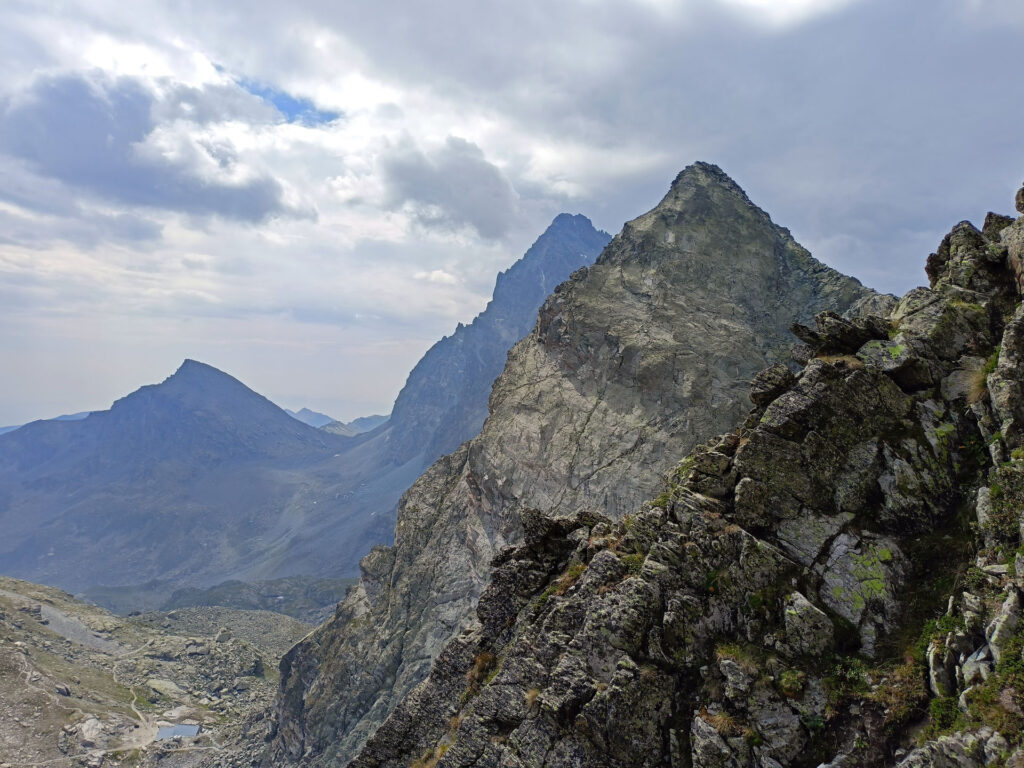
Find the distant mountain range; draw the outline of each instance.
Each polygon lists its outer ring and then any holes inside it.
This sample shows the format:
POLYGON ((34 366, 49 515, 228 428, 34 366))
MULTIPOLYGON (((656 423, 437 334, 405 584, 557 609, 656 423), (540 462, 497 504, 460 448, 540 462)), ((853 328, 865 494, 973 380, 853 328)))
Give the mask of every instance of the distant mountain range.
POLYGON ((287 409, 283 409, 292 417, 306 424, 315 428, 320 428, 335 421, 332 417, 326 415, 303 407, 298 412, 287 409))
POLYGON ((372 416, 360 417, 346 423, 332 420, 328 423, 321 426, 322 429, 337 434, 347 436, 353 436, 367 432, 372 430, 384 423, 390 418, 386 415, 370 415, 372 416))
POLYGON ((5 533, 0 546, 0 565, 4 572, 80 591, 92 585, 138 583, 155 578, 205 582, 224 579, 226 574, 250 574, 265 568, 265 553, 288 518, 289 509, 310 492, 309 469, 328 461, 350 441, 303 424, 232 377, 202 363, 188 360, 165 382, 141 388, 104 411, 73 421, 37 421, 0 437, 0 519, 5 533))
MULTIPOLYGON (((304 408, 293 416, 218 369, 189 359, 166 381, 139 389, 105 410, 77 420, 35 421, 0 437, 0 572, 78 592, 138 585, 148 604, 159 604, 170 594, 155 594, 145 585, 208 588, 228 580, 255 581, 304 575, 335 578, 356 575, 358 558, 375 545, 391 540, 397 499, 430 463, 477 432, 487 413, 487 395, 512 345, 530 330, 546 294, 578 268, 592 263, 609 239, 584 217, 563 215, 558 217, 521 260, 499 276, 493 299, 474 322, 437 343, 411 373, 390 417, 365 417, 341 426, 353 434, 337 434, 338 422, 328 421, 321 430, 303 422, 318 415, 304 408)), ((118 604, 128 604, 121 589, 118 604)))
MULTIPOLYGON (((91 413, 88 411, 84 411, 78 413, 61 415, 48 420, 51 421, 77 421, 85 418, 91 413)), ((11 425, 13 426, 0 427, 0 435, 2 435, 20 428, 25 425, 11 425)))

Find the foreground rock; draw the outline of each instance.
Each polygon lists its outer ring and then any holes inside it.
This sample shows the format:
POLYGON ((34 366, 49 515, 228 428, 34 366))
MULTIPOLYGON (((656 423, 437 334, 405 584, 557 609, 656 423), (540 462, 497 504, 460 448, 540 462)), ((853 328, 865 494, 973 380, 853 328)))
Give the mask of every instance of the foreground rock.
MULTIPOLYGON (((544 304, 535 330, 514 348, 491 394, 490 415, 479 437, 432 465, 400 503, 394 547, 374 550, 362 563, 362 581, 328 623, 286 656, 268 765, 297 760, 313 765, 343 764, 426 674, 444 643, 471 622, 477 598, 491 579, 491 561, 500 550, 524 540, 523 510, 535 508, 554 516, 595 509, 614 521, 635 510, 661 488, 663 477, 680 455, 708 435, 730 428, 749 409, 748 383, 761 368, 788 357, 793 321, 810 322, 816 312, 887 303, 884 298, 817 262, 716 167, 700 163, 683 171, 657 209, 627 224, 590 270, 577 273, 544 304)), ((841 574, 852 556, 868 552, 862 546, 831 569, 841 574)), ((876 614, 850 608, 868 627, 876 614)))
POLYGON ((791 380, 777 371, 758 378, 756 406, 738 429, 695 450, 670 475, 665 493, 618 521, 587 510, 554 517, 538 510, 522 513, 522 540, 499 551, 472 622, 442 648, 428 677, 406 696, 350 764, 358 768, 530 766, 882 766, 950 768, 1024 764, 1024 549, 1024 441, 1016 428, 1024 402, 1024 371, 1014 362, 1024 347, 1024 315, 1003 239, 1024 230, 1024 219, 984 234, 965 222, 957 226, 929 261, 930 288, 910 292, 888 317, 861 323, 825 313, 798 335, 820 352, 791 380), (917 368, 912 378, 877 355, 878 349, 917 368))

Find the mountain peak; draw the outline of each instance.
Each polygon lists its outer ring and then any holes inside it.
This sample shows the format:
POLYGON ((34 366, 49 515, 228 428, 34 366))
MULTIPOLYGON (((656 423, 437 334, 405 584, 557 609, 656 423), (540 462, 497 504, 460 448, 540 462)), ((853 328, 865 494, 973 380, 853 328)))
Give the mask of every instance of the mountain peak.
POLYGON ((588 231, 594 230, 593 224, 589 218, 581 214, 572 214, 564 212, 557 215, 546 230, 545 234, 550 231, 581 229, 588 231))
POLYGON ((186 376, 206 376, 210 375, 231 377, 227 374, 211 365, 192 359, 186 358, 171 377, 186 376))
POLYGON ((719 166, 705 162, 696 162, 683 169, 674 179, 669 190, 658 207, 700 213, 706 211, 713 203, 721 201, 723 197, 731 197, 742 206, 759 211, 767 218, 766 214, 751 201, 743 189, 727 174, 719 166))
POLYGON ((455 333, 435 344, 413 370, 396 400, 392 414, 391 458, 394 464, 403 464, 422 449, 429 462, 456 449, 461 443, 478 432, 487 414, 487 401, 492 383, 504 366, 510 348, 533 328, 539 308, 550 293, 579 268, 590 265, 609 242, 611 236, 596 229, 587 217, 579 214, 560 213, 521 258, 497 276, 492 298, 483 312, 468 325, 458 324, 455 333))
POLYGON ((154 386, 167 392, 197 389, 202 389, 208 391, 212 388, 225 391, 244 390, 258 397, 262 397, 248 388, 244 383, 227 373, 211 365, 192 359, 185 359, 175 372, 161 383, 154 386))
POLYGON ((672 188, 682 185, 701 185, 705 186, 716 184, 738 189, 736 182, 718 166, 712 163, 698 161, 686 167, 677 175, 672 184, 672 188))

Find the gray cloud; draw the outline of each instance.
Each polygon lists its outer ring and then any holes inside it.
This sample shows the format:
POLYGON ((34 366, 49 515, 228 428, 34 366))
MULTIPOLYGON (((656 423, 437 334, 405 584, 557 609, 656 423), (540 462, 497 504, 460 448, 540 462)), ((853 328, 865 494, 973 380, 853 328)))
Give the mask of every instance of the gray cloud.
MULTIPOLYGON (((105 200, 132 206, 138 205, 202 216, 213 215, 253 222, 277 215, 295 214, 284 204, 282 185, 274 178, 264 175, 239 184, 202 178, 188 161, 171 160, 158 155, 139 153, 140 145, 156 127, 156 97, 138 80, 124 77, 112 79, 76 73, 38 78, 29 90, 8 98, 0 107, 0 151, 25 162, 38 173, 105 200)), ((195 98, 197 89, 178 89, 172 102, 179 110, 189 103, 201 105, 210 118, 209 101, 216 96, 208 93, 203 101, 195 98)), ((222 168, 230 168, 234 161, 230 147, 207 146, 200 148, 222 168)))
MULTIPOLYGON (((383 401, 433 339, 482 308, 496 271, 512 262, 560 210, 581 211, 610 232, 656 204, 679 169, 698 158, 718 163, 818 257, 878 288, 900 292, 922 281, 924 258, 956 220, 1008 209, 1024 173, 1018 74, 1024 6, 1017 0, 859 0, 788 26, 772 26, 746 6, 713 0, 520 0, 514 3, 380 1, 371 6, 322 0, 253 0, 244 4, 149 0, 119 5, 70 0, 54 15, 42 3, 9 0, 0 9, 0 61, 6 68, 0 96, 0 198, 39 214, 38 226, 28 217, 0 217, 0 232, 10 242, 41 246, 57 238, 88 247, 107 240, 125 246, 76 255, 73 249, 6 254, 36 285, 13 273, 0 274, 0 348, 11 365, 33 373, 7 379, 0 398, 11 423, 46 413, 26 404, 43 380, 61 381, 33 369, 43 357, 68 370, 109 359, 106 390, 111 399, 127 390, 121 374, 151 360, 145 381, 157 379, 185 356, 216 359, 217 344, 238 357, 231 370, 267 371, 266 358, 291 393, 298 378, 335 393, 363 385, 383 401), (298 190, 321 209, 321 222, 251 223, 283 213, 283 189, 298 190), (153 73, 119 81, 89 74, 32 81, 36 74, 94 66, 153 73), (222 189, 247 157, 269 171, 233 192, 222 189), (103 289, 116 292, 104 305, 125 314, 92 327, 77 320, 99 310, 103 289), (307 102, 344 116, 328 124, 300 118, 307 102), (127 274, 141 252, 164 269, 158 276, 127 274), (169 161, 146 138, 183 139, 169 161), (77 321, 60 327, 34 319, 58 308, 77 321), (223 139, 222 120, 236 121, 248 144, 223 139), (413 279, 438 270, 458 276, 458 286, 413 279), (147 240, 157 221, 168 226, 162 242, 147 240), (108 333, 145 321, 146 334, 108 333), (195 229, 180 241, 170 219, 195 229), (467 139, 434 147, 449 134, 467 139), (423 226, 410 231, 406 213, 423 226), (213 77, 221 84, 189 85, 213 77), (209 61, 225 68, 211 76, 209 61)), ((66 393, 47 412, 89 408, 66 393)))
POLYGON ((240 120, 249 124, 270 123, 280 120, 283 115, 268 101, 235 85, 219 85, 209 84, 199 87, 170 82, 165 79, 161 84, 167 88, 167 93, 161 100, 153 105, 152 112, 156 122, 178 119, 198 124, 214 123, 229 120, 240 120))
MULTIPOLYGON (((753 11, 708 0, 676 3, 677 13, 660 13, 647 3, 524 0, 513 5, 450 0, 423 5, 381 0, 370 14, 357 5, 306 0, 301 9, 317 26, 334 30, 372 59, 374 72, 417 91, 461 103, 469 113, 494 116, 508 132, 530 136, 535 143, 560 142, 586 146, 595 151, 563 177, 583 184, 584 198, 569 201, 548 189, 520 182, 530 160, 505 172, 517 191, 543 204, 522 200, 519 208, 536 211, 533 228, 569 204, 587 212, 603 227, 612 231, 656 202, 680 167, 699 159, 716 162, 737 179, 759 203, 828 261, 859 274, 873 274, 875 287, 901 292, 921 281, 923 258, 955 220, 1007 206, 1007 190, 1019 183, 1024 163, 1017 75, 1023 11, 1013 0, 907 0, 862 0, 791 26, 774 28, 759 22, 753 11), (654 161, 610 170, 629 155, 654 161), (873 206, 885 216, 872 222, 862 216, 873 206), (856 258, 837 244, 855 243, 856 258)), ((283 6, 265 3, 255 12, 262 30, 285 25, 283 6)), ((311 65, 297 56, 289 60, 297 68, 311 65)))
POLYGON ((471 226, 483 237, 491 239, 500 238, 508 232, 517 206, 516 191, 499 169, 487 160, 479 146, 460 138, 449 136, 444 145, 428 155, 409 143, 396 148, 382 158, 381 164, 388 195, 388 204, 394 208, 411 205, 419 221, 426 226, 452 228, 471 226))
POLYGON ((157 241, 162 234, 162 227, 153 221, 128 213, 106 215, 93 213, 79 218, 57 218, 42 223, 36 220, 28 220, 0 210, 0 243, 32 248, 46 248, 58 241, 70 242, 84 249, 93 249, 106 242, 125 243, 138 247, 157 241))

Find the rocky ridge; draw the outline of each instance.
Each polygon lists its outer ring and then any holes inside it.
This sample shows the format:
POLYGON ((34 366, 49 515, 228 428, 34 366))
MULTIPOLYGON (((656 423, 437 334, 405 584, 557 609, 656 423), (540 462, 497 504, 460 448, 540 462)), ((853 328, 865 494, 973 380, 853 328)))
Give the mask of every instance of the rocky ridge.
POLYGON ((487 416, 487 402, 493 383, 504 367, 509 350, 533 329, 537 310, 556 287, 577 269, 592 264, 611 238, 608 233, 595 229, 586 216, 563 214, 559 214, 519 261, 497 276, 492 299, 481 313, 468 325, 459 324, 454 333, 434 344, 414 367, 396 400, 391 416, 388 456, 391 463, 401 465, 417 454, 422 456, 424 468, 478 433, 487 416))
POLYGON ((818 310, 855 311, 888 306, 886 299, 817 262, 715 166, 697 163, 679 174, 664 200, 651 212, 627 224, 591 268, 574 274, 543 306, 535 330, 514 348, 490 396, 490 415, 479 436, 434 464, 401 500, 393 547, 376 549, 361 563, 362 579, 331 620, 289 653, 282 662, 282 690, 276 705, 274 737, 265 764, 339 765, 351 756, 407 694, 427 676, 433 660, 445 643, 471 620, 476 601, 491 578, 491 559, 507 546, 524 540, 524 511, 539 508, 545 518, 594 509, 615 521, 655 494, 678 455, 706 436, 729 428, 748 410, 747 384, 759 369, 788 355, 791 323, 808 322, 818 310))
POLYGON ((889 314, 850 319, 824 311, 811 327, 795 327, 801 371, 775 364, 753 377, 752 410, 738 429, 695 449, 669 475, 663 493, 618 521, 588 509, 554 517, 542 511, 524 511, 522 540, 498 551, 472 623, 443 647, 428 677, 408 694, 350 763, 354 767, 481 768, 488 766, 692 766, 701 768, 898 765, 907 768, 971 768, 1024 765, 1024 379, 1024 316, 1017 267, 1024 255, 1024 220, 989 214, 981 231, 966 221, 957 225, 928 260, 929 288, 910 291, 889 314))

